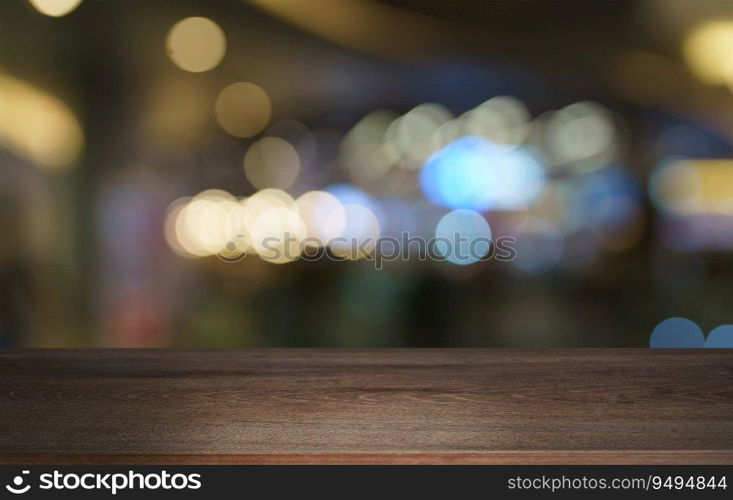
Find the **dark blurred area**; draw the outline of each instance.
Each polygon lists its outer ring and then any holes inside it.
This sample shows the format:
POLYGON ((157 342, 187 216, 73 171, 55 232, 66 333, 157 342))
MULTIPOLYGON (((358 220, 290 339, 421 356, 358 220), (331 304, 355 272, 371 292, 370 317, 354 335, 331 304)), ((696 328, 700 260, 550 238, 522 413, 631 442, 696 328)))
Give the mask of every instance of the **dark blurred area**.
POLYGON ((11 0, 0 4, 0 346, 68 347, 425 346, 649 346, 672 347, 702 345, 711 330, 710 345, 733 347, 733 164, 733 3, 726 1, 450 1, 278 0, 179 1, 11 0), (510 237, 517 254, 510 260, 422 259, 413 253, 378 266, 366 254, 325 244, 338 235, 360 240, 408 233, 426 239, 454 230, 475 236, 510 237), (286 234, 323 241, 318 259, 269 255, 264 240, 286 234))

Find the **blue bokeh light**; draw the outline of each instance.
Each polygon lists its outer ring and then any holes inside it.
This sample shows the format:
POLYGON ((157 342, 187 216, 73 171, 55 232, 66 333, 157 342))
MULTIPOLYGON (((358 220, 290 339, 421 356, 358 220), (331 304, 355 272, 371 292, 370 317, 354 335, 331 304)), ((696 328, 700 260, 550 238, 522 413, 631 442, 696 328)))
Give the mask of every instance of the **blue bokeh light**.
POLYGON ((722 325, 715 328, 709 333, 706 341, 704 347, 709 348, 733 348, 733 325, 722 325))
POLYGON ((435 230, 436 244, 436 250, 449 262, 459 265, 467 265, 480 261, 491 250, 491 230, 489 224, 481 214, 469 209, 458 209, 450 212, 441 218, 435 230))
POLYGON ((544 184, 544 168, 536 156, 526 148, 518 147, 513 148, 499 147, 484 139, 478 137, 468 136, 457 139, 433 154, 426 162, 421 172, 420 183, 425 196, 433 203, 455 209, 466 208, 482 212, 490 209, 509 210, 523 208, 538 195, 544 184))
POLYGON ((677 317, 673 317, 660 322, 654 329, 650 337, 649 344, 651 348, 700 348, 704 346, 705 342, 705 338, 703 333, 698 325, 692 321, 685 318, 677 317))

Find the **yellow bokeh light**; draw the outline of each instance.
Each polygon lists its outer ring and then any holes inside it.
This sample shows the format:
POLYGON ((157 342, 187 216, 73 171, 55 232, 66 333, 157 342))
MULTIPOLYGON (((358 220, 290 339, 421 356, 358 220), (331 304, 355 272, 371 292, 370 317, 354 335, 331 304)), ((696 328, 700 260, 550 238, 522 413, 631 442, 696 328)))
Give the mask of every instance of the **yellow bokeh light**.
POLYGON ((193 198, 182 198, 173 202, 168 208, 164 225, 164 236, 169 245, 177 254, 200 257, 223 253, 230 257, 235 253, 242 254, 249 248, 250 238, 248 230, 249 224, 249 217, 243 204, 233 196, 225 191, 217 189, 210 189, 200 193, 193 198))
POLYGON ((243 205, 249 216, 253 220, 265 211, 274 208, 283 208, 294 209, 295 205, 295 200, 287 193, 278 189, 270 188, 258 191, 243 202, 243 205))
POLYGON ((0 73, 0 144, 39 167, 53 171, 63 170, 71 166, 78 158, 83 148, 84 138, 81 126, 75 115, 67 105, 55 97, 40 90, 25 82, 0 73))
POLYGON ((222 30, 215 22, 203 17, 188 17, 175 24, 168 33, 166 44, 169 57, 175 65, 184 70, 197 73, 211 70, 220 63, 226 53, 226 38, 222 30))
POLYGON ((180 212, 181 225, 176 227, 176 233, 182 245, 188 250, 195 254, 212 255, 224 249, 233 236, 233 228, 226 209, 217 201, 202 199, 194 199, 180 212))
POLYGON ((525 105, 519 100, 510 96, 498 96, 488 100, 465 115, 465 127, 468 134, 486 138, 497 144, 514 145, 521 143, 525 138, 529 130, 530 115, 525 105))
POLYGON ((300 256, 301 242, 307 235, 307 229, 297 211, 292 208, 275 206, 260 213, 253 221, 250 232, 252 239, 252 246, 262 259, 268 262, 280 264, 295 260, 300 256))
POLYGON ((691 31, 684 41, 683 53, 687 63, 693 73, 702 81, 709 84, 725 84, 733 79, 733 21, 713 21, 702 24, 691 31))
POLYGON ((551 114, 544 124, 543 132, 549 155, 549 162, 556 166, 570 167, 576 171, 589 171, 604 167, 616 157, 619 151, 619 141, 613 116, 606 108, 594 102, 585 101, 572 104, 558 111, 551 114))
POLYGON ((362 118, 349 132, 345 137, 341 145, 342 151, 346 156, 352 155, 365 146, 376 144, 381 144, 385 137, 385 134, 391 123, 400 116, 392 110, 379 109, 371 112, 362 118))
POLYGON ((191 198, 179 198, 170 204, 166 211, 163 230, 165 239, 170 248, 177 254, 185 257, 196 256, 188 251, 183 244, 179 241, 179 237, 177 233, 177 226, 180 215, 182 211, 191 200, 191 198))
POLYGON ((331 241, 341 235, 345 226, 346 216, 342 203, 330 193, 322 191, 309 191, 300 196, 295 202, 299 213, 306 226, 309 243, 318 246, 325 246, 331 241))
POLYGON ((60 17, 69 13, 78 7, 82 0, 29 0, 29 3, 39 12, 45 15, 53 17, 60 17))
POLYGON ((215 104, 215 115, 220 126, 229 134, 239 137, 250 137, 259 133, 264 130, 271 118, 271 102, 266 92, 255 84, 244 82, 239 82, 230 85, 223 89, 217 97, 215 104))
POLYGON ((200 199, 212 201, 217 201, 221 200, 232 201, 236 200, 236 198, 225 190, 215 188, 211 188, 203 191, 196 195, 196 199, 200 199))
POLYGON ((375 181, 380 182, 384 176, 400 159, 399 153, 392 147, 388 144, 369 144, 359 149, 352 157, 347 160, 347 164, 351 173, 353 179, 358 183, 364 185, 375 181))
POLYGON ((286 189, 291 186, 297 177, 300 169, 300 160, 297 152, 293 146, 285 140, 278 137, 266 137, 251 145, 244 157, 244 167, 245 175, 252 185, 259 189, 270 188, 286 189))
POLYGON ((662 166, 654 172, 650 181, 650 194, 655 202, 671 212, 680 215, 722 215, 729 216, 733 215, 733 161, 728 159, 686 159, 672 162, 662 166))
POLYGON ((418 106, 392 122, 385 134, 385 142, 411 160, 403 165, 419 168, 424 160, 434 151, 434 138, 440 126, 449 121, 452 117, 451 113, 441 105, 426 103, 418 106))

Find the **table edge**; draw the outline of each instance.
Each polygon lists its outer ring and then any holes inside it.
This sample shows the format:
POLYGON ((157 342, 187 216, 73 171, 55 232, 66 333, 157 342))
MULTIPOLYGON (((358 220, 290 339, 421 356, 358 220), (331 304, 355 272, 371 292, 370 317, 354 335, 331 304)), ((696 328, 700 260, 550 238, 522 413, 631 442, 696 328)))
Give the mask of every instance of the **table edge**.
POLYGON ((85 465, 378 465, 382 464, 399 465, 733 465, 733 450, 511 450, 432 452, 305 452, 277 453, 205 454, 80 454, 28 453, 0 454, 0 465, 17 465, 21 464, 36 465, 66 464, 85 465))

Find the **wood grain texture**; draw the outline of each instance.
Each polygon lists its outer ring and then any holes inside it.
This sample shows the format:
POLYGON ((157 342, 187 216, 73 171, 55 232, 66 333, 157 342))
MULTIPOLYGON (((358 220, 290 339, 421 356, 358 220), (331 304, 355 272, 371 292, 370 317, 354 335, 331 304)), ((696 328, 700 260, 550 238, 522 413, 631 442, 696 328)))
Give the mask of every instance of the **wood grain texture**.
POLYGON ((415 349, 353 350, 302 349, 260 349, 248 350, 0 350, 0 463, 540 463, 659 463, 733 464, 733 350, 568 349, 564 350, 415 349))

